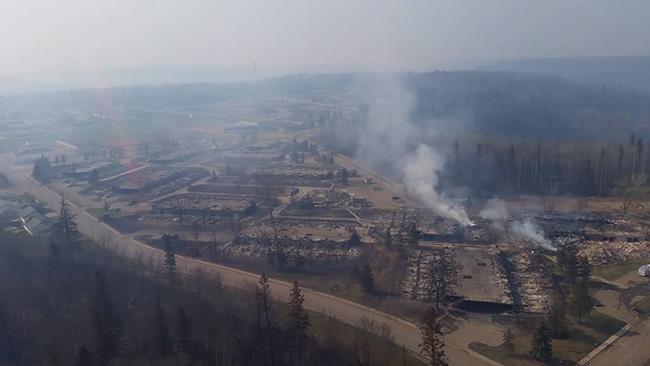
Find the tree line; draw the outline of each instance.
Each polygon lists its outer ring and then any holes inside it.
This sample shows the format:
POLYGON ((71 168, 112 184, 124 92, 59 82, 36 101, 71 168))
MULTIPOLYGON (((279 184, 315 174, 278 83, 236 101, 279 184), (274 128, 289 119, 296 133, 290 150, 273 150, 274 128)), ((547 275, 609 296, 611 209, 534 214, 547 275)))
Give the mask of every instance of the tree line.
POLYGON ((447 162, 444 174, 448 185, 469 187, 477 194, 518 194, 600 196, 619 195, 637 179, 641 185, 647 185, 650 172, 650 151, 643 139, 632 134, 627 142, 619 144, 611 143, 582 143, 566 141, 562 142, 544 142, 540 140, 513 144, 498 140, 463 145, 458 141, 454 142, 451 158, 447 162))
POLYGON ((412 358, 401 355, 398 348, 388 340, 390 332, 384 338, 374 335, 372 327, 354 330, 353 346, 337 340, 336 336, 350 327, 333 319, 315 318, 304 308, 305 296, 297 281, 286 295, 288 305, 272 301, 268 277, 262 274, 253 292, 223 288, 218 278, 212 278, 201 272, 186 276, 177 272, 175 252, 167 239, 164 259, 142 258, 131 260, 113 255, 110 242, 91 243, 79 234, 74 217, 62 199, 59 218, 54 225, 52 238, 42 241, 26 236, 0 235, 0 364, 23 365, 90 365, 139 364, 246 365, 367 365, 412 364, 412 358), (378 355, 378 359, 365 359, 371 349, 378 355), (315 322, 320 330, 311 330, 315 322))

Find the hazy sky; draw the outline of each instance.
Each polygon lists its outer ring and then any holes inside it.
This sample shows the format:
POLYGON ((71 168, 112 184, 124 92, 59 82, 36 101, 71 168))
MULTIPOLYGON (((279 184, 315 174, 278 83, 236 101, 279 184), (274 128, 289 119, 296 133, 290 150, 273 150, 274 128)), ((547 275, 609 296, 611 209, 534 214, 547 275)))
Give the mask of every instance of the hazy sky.
POLYGON ((501 58, 597 55, 650 55, 650 0, 474 0, 414 1, 404 0, 49 0, 0 0, 0 75, 40 80, 55 79, 61 72, 81 69, 160 65, 252 65, 256 60, 260 69, 308 65, 367 65, 397 69, 459 68, 501 58))

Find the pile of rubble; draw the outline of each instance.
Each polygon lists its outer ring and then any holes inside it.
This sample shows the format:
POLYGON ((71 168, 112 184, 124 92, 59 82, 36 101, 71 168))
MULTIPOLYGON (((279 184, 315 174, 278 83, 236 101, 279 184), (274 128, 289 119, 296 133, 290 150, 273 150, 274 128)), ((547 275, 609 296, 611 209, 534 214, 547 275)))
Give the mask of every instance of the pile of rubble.
POLYGON ((149 199, 167 194, 175 191, 182 187, 183 187, 208 176, 209 172, 202 168, 187 168, 171 174, 167 177, 159 181, 147 183, 142 189, 146 192, 145 197, 149 199))
MULTIPOLYGON (((316 243, 304 242, 293 242, 291 243, 284 243, 281 245, 282 251, 288 260, 292 261, 299 257, 322 261, 331 260, 347 260, 357 258, 361 253, 360 247, 347 247, 349 248, 322 246, 316 243)), ((274 253, 273 247, 268 245, 262 245, 258 243, 252 244, 246 244, 240 243, 231 245, 226 248, 227 254, 238 256, 244 256, 262 258, 274 253)))
POLYGON ((513 295, 511 289, 509 275, 504 267, 502 263, 499 259, 500 255, 500 251, 495 248, 490 248, 488 257, 491 269, 493 274, 496 279, 496 286, 499 290, 500 302, 506 304, 512 304, 514 301, 513 295))
POLYGON ((244 256, 264 257, 278 245, 288 258, 299 257, 321 260, 336 259, 346 259, 358 257, 362 249, 357 246, 359 242, 351 243, 352 233, 357 232, 362 238, 364 235, 363 228, 350 224, 311 222, 290 219, 278 220, 266 219, 254 226, 245 228, 235 239, 229 249, 232 254, 244 256))
POLYGON ((167 214, 199 217, 203 219, 208 218, 222 219, 235 216, 241 218, 253 213, 258 206, 254 201, 244 198, 229 195, 202 193, 182 193, 167 197, 152 204, 151 214, 167 214))
POLYGON ((301 198, 297 203, 314 208, 366 208, 370 206, 369 202, 365 198, 356 196, 344 191, 333 189, 328 189, 324 190, 313 190, 301 198))
POLYGON ((597 242, 590 242, 578 251, 580 254, 586 256, 589 261, 592 265, 602 265, 606 264, 619 263, 635 259, 650 258, 650 241, 630 242, 611 242, 599 241, 597 242))
POLYGON ((548 270, 543 264, 543 260, 536 255, 524 250, 520 250, 508 257, 510 265, 505 267, 510 267, 511 272, 509 276, 512 280, 510 287, 515 305, 520 311, 535 313, 551 313, 553 306, 553 296, 555 289, 551 275, 548 270))
POLYGON ((432 279, 431 272, 434 261, 442 256, 454 256, 453 250, 439 250, 435 251, 427 250, 412 250, 408 258, 407 263, 406 272, 402 281, 401 287, 402 297, 409 300, 432 301, 435 292, 432 288, 432 279))
MULTIPOLYGON (((346 260, 356 258, 361 254, 362 248, 355 246, 350 246, 348 241, 344 242, 335 242, 328 240, 312 240, 308 237, 298 238, 292 238, 284 236, 277 239, 282 252, 290 262, 299 258, 307 258, 313 260, 325 261, 330 260, 346 260)), ((233 243, 227 247, 228 253, 237 256, 260 257, 265 257, 275 252, 274 238, 264 236, 245 236, 240 235, 233 243)))

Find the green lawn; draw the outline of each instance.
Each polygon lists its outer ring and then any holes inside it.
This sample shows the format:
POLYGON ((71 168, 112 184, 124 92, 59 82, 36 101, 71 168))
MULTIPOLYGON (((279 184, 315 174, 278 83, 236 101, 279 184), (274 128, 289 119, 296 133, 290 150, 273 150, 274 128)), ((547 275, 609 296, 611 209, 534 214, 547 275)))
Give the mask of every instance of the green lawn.
POLYGON ((635 310, 641 314, 642 316, 646 317, 650 316, 650 296, 647 296, 634 306, 634 310, 635 310))
POLYGON ((102 208, 87 208, 86 211, 87 212, 93 216, 97 218, 101 217, 104 213, 106 211, 102 208))
MULTIPOLYGON (((553 339, 553 347, 554 365, 573 364, 581 359, 617 331, 624 326, 624 322, 595 311, 589 319, 585 319, 581 325, 574 319, 568 316, 565 323, 569 337, 563 339, 553 339)), ((515 320, 504 326, 510 326, 514 335, 515 351, 511 354, 499 347, 492 347, 482 344, 473 344, 469 346, 474 350, 505 365, 511 366, 524 365, 537 365, 541 364, 528 356, 531 346, 531 340, 537 321, 519 321, 515 320)))
POLYGON ((615 280, 629 273, 629 272, 636 271, 641 265, 650 263, 650 260, 646 259, 636 259, 624 263, 601 265, 592 267, 592 275, 600 277, 609 280, 615 280))

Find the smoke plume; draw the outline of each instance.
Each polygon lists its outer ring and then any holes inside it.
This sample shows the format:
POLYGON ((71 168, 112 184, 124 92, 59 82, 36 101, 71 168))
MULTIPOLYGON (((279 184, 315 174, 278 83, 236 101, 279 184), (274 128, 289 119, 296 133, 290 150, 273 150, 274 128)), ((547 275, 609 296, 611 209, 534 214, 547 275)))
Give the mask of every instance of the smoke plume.
POLYGON ((396 75, 377 75, 371 78, 360 81, 356 86, 358 95, 363 96, 368 107, 367 123, 366 128, 360 139, 357 157, 375 169, 401 178, 409 194, 419 200, 436 214, 456 221, 463 226, 473 225, 464 209, 455 205, 444 199, 436 189, 439 180, 438 177, 444 165, 444 158, 430 146, 426 145, 425 139, 436 134, 435 120, 427 124, 426 129, 419 129, 410 117, 416 102, 416 96, 407 90, 396 75))
MULTIPOLYGON (((535 222, 528 218, 520 220, 516 220, 508 225, 509 232, 511 236, 529 243, 540 246, 548 250, 556 250, 549 240, 545 238, 543 230, 537 226, 535 222)), ((507 223, 510 218, 510 213, 502 200, 494 198, 487 201, 486 205, 480 213, 480 217, 490 221, 494 229, 502 233, 506 233, 506 227, 507 223)))
POLYGON ((484 208, 479 214, 480 217, 491 222, 493 228, 500 232, 505 232, 505 223, 508 219, 510 214, 505 204, 502 200, 495 198, 488 200, 484 208))
POLYGON ((548 239, 546 239, 543 232, 535 223, 528 219, 525 219, 521 221, 516 221, 511 225, 511 229, 512 233, 521 237, 526 240, 542 247, 548 250, 556 250, 556 248, 552 245, 548 239))
POLYGON ((440 156, 428 146, 420 144, 414 153, 406 157, 404 167, 403 165, 404 183, 408 193, 418 199, 434 212, 440 215, 454 220, 464 226, 473 225, 466 212, 461 208, 453 206, 445 200, 441 198, 439 193, 434 189, 438 182, 438 174, 443 167, 444 161, 440 156))

